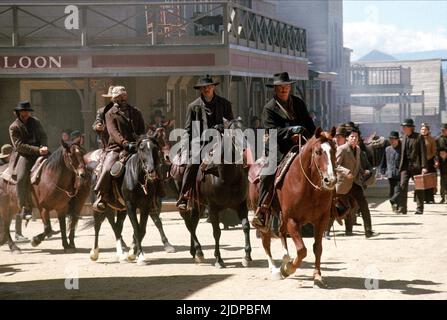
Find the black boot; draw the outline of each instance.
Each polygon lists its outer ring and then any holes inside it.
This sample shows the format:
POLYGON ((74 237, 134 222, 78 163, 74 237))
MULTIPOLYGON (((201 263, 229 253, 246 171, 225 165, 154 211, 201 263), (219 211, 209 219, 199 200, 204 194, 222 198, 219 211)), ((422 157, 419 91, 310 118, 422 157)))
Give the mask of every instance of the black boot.
POLYGON ((21 214, 16 214, 15 221, 15 240, 18 242, 25 242, 30 240, 22 235, 22 219, 21 214))

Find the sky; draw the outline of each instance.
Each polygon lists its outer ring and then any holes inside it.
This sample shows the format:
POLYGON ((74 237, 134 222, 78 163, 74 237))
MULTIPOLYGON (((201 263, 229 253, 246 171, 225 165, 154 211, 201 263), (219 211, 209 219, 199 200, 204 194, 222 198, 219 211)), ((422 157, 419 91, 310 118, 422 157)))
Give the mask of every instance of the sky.
POLYGON ((351 0, 343 0, 344 20, 344 46, 353 49, 352 60, 355 60, 375 49, 389 54, 407 52, 412 52, 436 50, 447 50, 447 0, 422 1, 403 1, 379 0, 373 1, 351 0))

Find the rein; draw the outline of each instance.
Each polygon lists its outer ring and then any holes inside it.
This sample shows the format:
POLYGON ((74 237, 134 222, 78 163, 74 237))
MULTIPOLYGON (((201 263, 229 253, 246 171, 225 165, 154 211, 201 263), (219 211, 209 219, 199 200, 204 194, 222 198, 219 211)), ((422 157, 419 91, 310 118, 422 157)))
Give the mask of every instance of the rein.
POLYGON ((70 199, 75 197, 78 193, 80 188, 80 184, 78 174, 77 176, 77 171, 72 162, 71 159, 68 159, 68 165, 67 162, 67 155, 68 154, 64 153, 64 162, 66 166, 67 167, 75 174, 76 178, 75 177, 75 182, 73 187, 75 192, 71 193, 69 191, 62 188, 57 185, 58 184, 53 182, 57 190, 58 190, 64 193, 70 199))
MULTIPOLYGON (((322 188, 314 184, 308 176, 305 171, 303 167, 302 160, 302 156, 301 149, 302 151, 301 140, 301 136, 306 142, 308 141, 305 137, 300 135, 299 144, 299 148, 300 152, 299 155, 298 154, 301 169, 304 175, 307 180, 314 188, 318 190, 322 190, 322 188)), ((311 165, 314 164, 317 169, 318 172, 321 179, 323 179, 323 176, 320 169, 315 161, 314 155, 312 152, 311 159, 311 165)))

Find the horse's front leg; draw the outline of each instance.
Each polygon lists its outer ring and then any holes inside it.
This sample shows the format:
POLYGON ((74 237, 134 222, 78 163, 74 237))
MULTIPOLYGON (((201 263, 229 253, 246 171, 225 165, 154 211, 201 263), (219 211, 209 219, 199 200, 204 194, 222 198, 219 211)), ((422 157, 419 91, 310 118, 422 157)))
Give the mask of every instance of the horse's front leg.
POLYGON ((198 225, 199 219, 199 214, 198 210, 194 205, 191 212, 182 212, 180 213, 185 222, 185 224, 190 234, 190 253, 197 263, 202 263, 205 261, 203 252, 201 248, 201 244, 199 242, 196 234, 196 230, 198 225))
POLYGON ((148 218, 149 214, 148 210, 140 210, 139 234, 138 244, 139 243, 140 244, 140 248, 141 248, 137 257, 137 264, 142 265, 146 264, 144 254, 142 247, 142 242, 145 236, 146 232, 148 218))
POLYGON ((141 246, 140 235, 140 229, 136 212, 136 207, 133 201, 127 199, 126 201, 126 205, 127 211, 133 230, 133 234, 134 244, 131 249, 128 256, 128 260, 130 261, 134 261, 142 252, 143 251, 141 246))
POLYGON ((174 247, 170 244, 167 238, 163 229, 163 225, 158 212, 150 215, 151 218, 158 230, 161 237, 162 242, 164 246, 164 250, 168 253, 175 253, 176 251, 174 247))
POLYGON ((213 230, 213 235, 215 242, 215 248, 214 255, 216 259, 215 262, 215 267, 218 268, 225 268, 225 265, 221 257, 220 250, 220 243, 221 232, 219 224, 219 209, 215 207, 211 206, 210 205, 209 212, 210 218, 213 230))
POLYGON ((66 224, 66 215, 65 213, 57 212, 58 216, 59 223, 60 227, 62 244, 65 253, 73 253, 74 251, 74 249, 70 248, 67 240, 67 236, 66 229, 67 229, 66 224))
POLYGON ((302 261, 307 255, 307 250, 305 246, 300 233, 301 225, 293 219, 288 219, 287 224, 287 229, 295 244, 297 252, 297 256, 292 263, 290 262, 281 267, 281 274, 285 277, 287 277, 294 273, 300 265, 302 261))
POLYGON ((74 249, 76 249, 75 242, 74 243, 75 234, 77 226, 79 220, 79 216, 76 213, 72 212, 69 216, 69 248, 74 249))
POLYGON ((50 219, 49 210, 45 209, 42 209, 40 213, 41 219, 43 223, 44 227, 44 232, 33 237, 31 243, 32 246, 35 247, 39 245, 46 237, 51 237, 52 233, 51 223, 50 219))
POLYGON ((251 250, 250 236, 249 231, 250 233, 250 224, 248 218, 248 210, 246 201, 244 201, 240 206, 237 212, 242 224, 242 228, 244 233, 245 241, 245 245, 244 249, 245 251, 245 255, 243 259, 242 260, 242 264, 244 267, 248 267, 250 262, 252 261, 251 254, 252 248, 251 250))

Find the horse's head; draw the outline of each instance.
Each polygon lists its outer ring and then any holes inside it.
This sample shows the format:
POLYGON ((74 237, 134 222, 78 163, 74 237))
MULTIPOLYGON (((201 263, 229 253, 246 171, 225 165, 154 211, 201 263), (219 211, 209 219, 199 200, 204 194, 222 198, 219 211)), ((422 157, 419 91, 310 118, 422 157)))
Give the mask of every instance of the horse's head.
POLYGON ((334 126, 330 132, 324 132, 321 128, 317 128, 315 132, 315 139, 312 139, 307 143, 311 143, 312 153, 312 161, 313 161, 321 179, 321 185, 323 189, 330 190, 334 190, 336 182, 336 177, 335 168, 336 162, 335 158, 336 150, 335 143, 333 142, 333 138, 335 135, 335 128, 334 126))
POLYGON ((224 126, 225 130, 224 139, 231 139, 231 143, 227 143, 226 147, 231 149, 225 151, 227 152, 231 152, 233 158, 236 163, 243 161, 244 151, 246 148, 246 143, 243 135, 245 128, 243 121, 241 117, 236 118, 231 120, 226 120, 224 117, 224 126))
POLYGON ((82 179, 86 177, 86 169, 82 150, 78 144, 74 143, 67 143, 61 140, 61 144, 64 149, 64 160, 66 167, 72 170, 78 177, 82 179))
POLYGON ((159 163, 158 150, 158 146, 151 137, 144 135, 140 137, 137 146, 137 154, 139 165, 145 176, 145 179, 153 181, 156 177, 156 167, 159 163))

